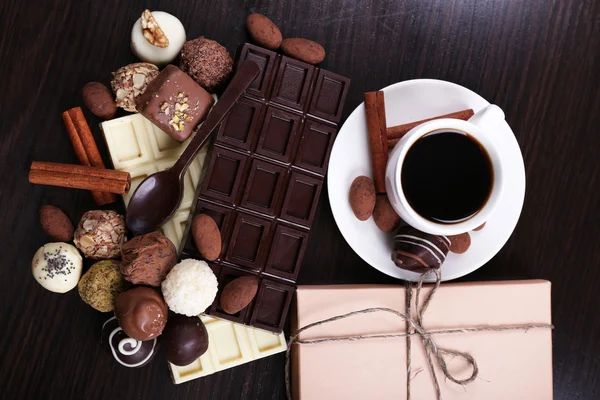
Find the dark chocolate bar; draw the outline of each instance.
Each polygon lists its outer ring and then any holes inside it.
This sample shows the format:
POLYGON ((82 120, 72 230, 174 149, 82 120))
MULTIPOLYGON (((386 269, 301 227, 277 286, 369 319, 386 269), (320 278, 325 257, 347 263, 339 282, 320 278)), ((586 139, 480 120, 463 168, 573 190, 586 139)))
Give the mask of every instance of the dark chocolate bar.
MULTIPOLYGON (((219 128, 203 182, 199 186, 191 217, 204 212, 215 220, 220 230, 223 244, 220 257, 210 264, 218 278, 220 291, 229 282, 239 276, 250 275, 259 277, 259 288, 255 299, 244 309, 233 316, 224 312, 219 305, 220 292, 206 314, 280 333, 283 328, 308 240, 329 159, 350 81, 346 78, 251 44, 245 44, 238 54, 238 64, 249 58, 260 66, 261 72, 242 98, 236 104, 219 128)), ((201 258, 190 233, 189 224, 182 245, 182 258, 201 258)))

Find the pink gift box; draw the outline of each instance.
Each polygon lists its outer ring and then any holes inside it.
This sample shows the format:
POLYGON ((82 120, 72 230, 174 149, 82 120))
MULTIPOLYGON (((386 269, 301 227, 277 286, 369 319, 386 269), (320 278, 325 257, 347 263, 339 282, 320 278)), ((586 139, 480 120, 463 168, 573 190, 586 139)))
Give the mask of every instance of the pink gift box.
MULTIPOLYGON (((474 332, 439 335, 432 336, 438 347, 469 353, 476 361, 480 372, 473 382, 463 386, 446 379, 437 361, 433 360, 443 399, 484 399, 488 400, 525 399, 545 400, 553 398, 552 375, 552 332, 549 328, 495 332, 474 332)), ((316 344, 294 344, 292 348, 292 392, 295 399, 307 400, 316 399, 407 399, 407 338, 393 338, 316 344)), ((541 280, 469 283, 445 283, 440 286, 423 316, 423 326, 427 331, 488 326, 505 326, 539 324, 551 324, 551 311, 550 282, 541 280)), ((387 307, 405 313, 406 290, 404 286, 380 285, 341 285, 337 286, 298 286, 292 321, 292 331, 317 321, 354 311, 374 307, 387 307)), ((404 320, 392 314, 378 312, 360 315, 318 326, 303 332, 297 338, 301 340, 362 335, 406 333, 407 329, 404 320)), ((421 338, 415 335, 411 339, 411 399, 436 399, 433 380, 421 338)), ((472 368, 463 358, 447 356, 448 371, 457 378, 463 379, 471 376, 472 368)), ((421 295, 421 302, 432 287, 424 286, 421 295)), ((414 292, 411 314, 415 318, 414 292)))

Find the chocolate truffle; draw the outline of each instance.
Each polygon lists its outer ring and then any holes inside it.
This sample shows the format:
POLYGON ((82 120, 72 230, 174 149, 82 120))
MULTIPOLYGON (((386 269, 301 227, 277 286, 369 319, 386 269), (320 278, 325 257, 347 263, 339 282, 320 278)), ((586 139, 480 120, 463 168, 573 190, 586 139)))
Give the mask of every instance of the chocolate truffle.
POLYGON ((200 37, 196 39, 188 41, 183 45, 180 56, 180 68, 194 79, 199 84, 211 93, 215 92, 226 83, 232 71, 233 61, 226 49, 217 42, 203 37, 200 37))
POLYGON ((116 361, 123 366, 131 368, 141 367, 149 363, 156 353, 157 342, 157 338, 147 341, 138 341, 129 337, 120 327, 116 318, 112 317, 103 324, 102 330, 101 343, 107 345, 116 361))
POLYGON ((158 291, 151 288, 140 286, 129 290, 119 295, 117 298, 115 306, 115 315, 120 325, 128 336, 136 340, 143 341, 153 339, 161 334, 167 322, 168 314, 168 309, 167 305, 158 291))
POLYGON ((169 307, 173 312, 190 316, 195 316, 205 311, 213 302, 216 296, 218 289, 218 284, 216 276, 206 262, 192 259, 186 259, 173 267, 161 285, 162 290, 165 300, 169 307))
POLYGON ((204 120, 214 101, 210 94, 176 66, 168 65, 148 86, 144 93, 136 98, 136 109, 144 116, 174 139, 180 142, 184 141, 189 137, 196 126, 204 120))
POLYGON ((74 236, 74 243, 82 252, 86 257, 94 259, 107 259, 120 257, 121 252, 121 248, 125 240, 126 227, 124 218, 116 212, 111 210, 106 211, 102 210, 93 210, 85 213, 81 219, 74 236))
POLYGON ((463 233, 463 234, 448 236, 448 238, 450 241, 449 251, 456 254, 461 254, 466 252, 469 248, 471 244, 471 239, 469 233, 463 233))
POLYGON ((113 73, 113 79, 111 82, 111 87, 116 97, 115 100, 117 106, 122 108, 127 111, 131 112, 135 112, 135 99, 145 91, 149 83, 159 74, 158 69, 155 65, 147 63, 135 63, 124 66, 113 73))
POLYGON ((147 285, 158 287, 165 278, 167 274, 177 262, 177 252, 175 246, 169 239, 159 232, 152 232, 145 235, 135 237, 122 247, 122 259, 120 269, 125 279, 135 284, 147 285))
POLYGON ((49 243, 41 247, 35 254, 32 261, 32 272, 35 280, 47 290, 57 293, 64 293, 73 289, 77 284, 80 278, 82 270, 82 258, 77 249, 72 245, 62 242, 49 243))
POLYGON ((392 259, 399 268, 405 269, 410 271, 423 273, 430 269, 438 269, 444 261, 448 252, 450 244, 450 240, 445 236, 433 235, 422 232, 409 226, 405 226, 400 228, 395 236, 395 247, 392 253, 392 259))
POLYGON ((170 318, 162 336, 162 341, 166 348, 166 357, 169 362, 178 366, 185 366, 190 364, 196 360, 207 351, 209 344, 209 340, 208 333, 203 323, 197 316, 189 317, 182 315, 175 315, 170 318))
POLYGON ((114 310, 114 306, 117 296, 126 290, 130 288, 130 283, 126 281, 120 272, 120 265, 119 261, 113 260, 104 260, 93 264, 90 268, 81 278, 78 284, 78 291, 83 301, 95 309, 101 312, 109 312, 114 310))

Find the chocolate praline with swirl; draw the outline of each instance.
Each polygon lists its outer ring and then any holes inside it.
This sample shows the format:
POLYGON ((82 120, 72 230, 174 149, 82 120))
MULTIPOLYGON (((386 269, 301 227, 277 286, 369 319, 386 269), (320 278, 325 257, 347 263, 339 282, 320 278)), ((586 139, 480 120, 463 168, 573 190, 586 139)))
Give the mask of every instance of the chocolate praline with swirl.
POLYGON ((101 343, 107 345, 110 351, 117 362, 122 365, 129 368, 134 368, 141 367, 147 364, 152 360, 156 353, 157 347, 157 339, 146 341, 138 341, 129 337, 122 329, 119 325, 116 317, 112 317, 104 323, 102 329, 101 343))

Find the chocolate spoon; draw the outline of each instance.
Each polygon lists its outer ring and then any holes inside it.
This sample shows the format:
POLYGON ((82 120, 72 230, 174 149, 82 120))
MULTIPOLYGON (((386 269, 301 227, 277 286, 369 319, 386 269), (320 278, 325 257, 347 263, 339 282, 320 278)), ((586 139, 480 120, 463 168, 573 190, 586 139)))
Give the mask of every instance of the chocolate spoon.
POLYGON ((217 103, 209 114, 207 118, 178 160, 171 168, 151 175, 142 181, 133 194, 127 207, 126 224, 135 235, 139 235, 154 231, 170 218, 178 208, 181 202, 183 194, 183 178, 187 169, 194 158, 207 141, 210 134, 221 122, 239 98, 259 74, 260 70, 258 65, 253 61, 245 60, 217 103))

